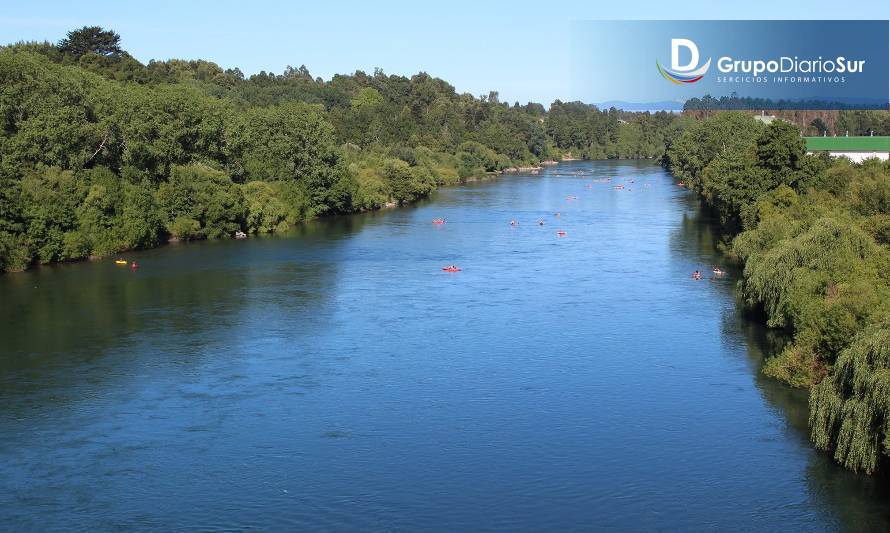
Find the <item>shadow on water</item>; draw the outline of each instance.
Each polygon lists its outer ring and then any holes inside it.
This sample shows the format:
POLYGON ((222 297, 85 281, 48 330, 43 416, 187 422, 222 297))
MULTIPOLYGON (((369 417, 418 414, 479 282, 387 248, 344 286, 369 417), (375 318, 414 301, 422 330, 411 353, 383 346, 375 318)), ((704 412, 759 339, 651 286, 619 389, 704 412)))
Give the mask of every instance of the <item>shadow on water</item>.
POLYGON ((671 241, 673 250, 701 262, 705 268, 715 263, 729 273, 725 282, 716 284, 719 290, 737 305, 723 317, 722 334, 730 343, 746 346, 747 362, 754 376, 756 386, 764 400, 773 408, 779 410, 787 424, 787 434, 799 442, 802 447, 810 450, 806 472, 807 485, 811 495, 827 509, 840 529, 848 531, 890 531, 890 508, 875 502, 890 502, 890 483, 886 477, 871 477, 851 472, 837 465, 828 454, 814 449, 809 439, 808 416, 808 391, 790 387, 766 376, 762 372, 765 360, 779 352, 791 339, 786 331, 766 328, 757 312, 742 311, 736 286, 731 280, 737 280, 741 274, 740 266, 726 259, 719 245, 727 239, 721 232, 717 220, 704 209, 696 196, 690 192, 676 198, 683 208, 683 220, 671 241))
POLYGON ((7 405, 3 416, 17 418, 16 405, 25 410, 34 404, 76 402, 87 387, 90 398, 101 393, 97 388, 118 386, 120 380, 138 373, 137 367, 145 364, 145 351, 175 364, 198 365, 218 346, 235 344, 243 337, 244 329, 281 322, 281 329, 308 322, 323 307, 337 282, 340 247, 344 239, 360 231, 375 215, 342 216, 298 225, 279 235, 252 238, 246 241, 221 241, 178 244, 124 255, 140 264, 137 270, 113 264, 113 257, 89 263, 60 264, 0 277, 0 340, 0 403, 7 405), (146 347, 143 339, 150 339, 155 345, 146 347))

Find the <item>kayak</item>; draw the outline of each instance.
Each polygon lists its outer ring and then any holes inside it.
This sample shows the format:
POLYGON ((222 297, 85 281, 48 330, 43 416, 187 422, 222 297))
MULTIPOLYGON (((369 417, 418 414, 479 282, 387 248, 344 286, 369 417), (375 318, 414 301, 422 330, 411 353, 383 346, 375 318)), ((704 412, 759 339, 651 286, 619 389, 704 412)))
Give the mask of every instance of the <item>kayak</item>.
POLYGON ((565 236, 567 234, 566 231, 561 231, 563 230, 557 232, 558 237, 559 236, 565 236))
POLYGON ((448 272, 457 272, 461 271, 461 269, 457 267, 443 267, 442 270, 448 272))
POLYGON ((115 260, 115 264, 122 265, 126 265, 129 263, 125 260, 119 259, 117 260, 115 260))

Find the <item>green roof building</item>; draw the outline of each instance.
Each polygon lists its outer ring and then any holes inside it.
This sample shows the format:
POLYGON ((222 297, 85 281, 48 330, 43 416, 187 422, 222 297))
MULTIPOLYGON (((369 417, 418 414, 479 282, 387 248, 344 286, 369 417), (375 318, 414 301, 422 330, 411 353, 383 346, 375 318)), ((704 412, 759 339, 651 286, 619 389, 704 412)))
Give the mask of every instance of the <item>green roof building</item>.
POLYGON ((827 152, 834 157, 847 157, 855 162, 860 162, 866 159, 875 158, 882 160, 890 159, 890 136, 883 136, 829 137, 805 137, 807 153, 827 152))

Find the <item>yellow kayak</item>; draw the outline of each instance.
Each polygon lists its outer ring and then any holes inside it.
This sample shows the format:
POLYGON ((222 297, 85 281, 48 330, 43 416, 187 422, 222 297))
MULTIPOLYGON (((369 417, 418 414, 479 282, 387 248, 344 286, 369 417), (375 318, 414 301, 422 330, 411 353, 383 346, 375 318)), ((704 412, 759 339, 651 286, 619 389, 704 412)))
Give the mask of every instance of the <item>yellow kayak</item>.
POLYGON ((127 261, 122 259, 117 259, 119 260, 115 260, 115 264, 121 265, 125 265, 129 263, 127 261))

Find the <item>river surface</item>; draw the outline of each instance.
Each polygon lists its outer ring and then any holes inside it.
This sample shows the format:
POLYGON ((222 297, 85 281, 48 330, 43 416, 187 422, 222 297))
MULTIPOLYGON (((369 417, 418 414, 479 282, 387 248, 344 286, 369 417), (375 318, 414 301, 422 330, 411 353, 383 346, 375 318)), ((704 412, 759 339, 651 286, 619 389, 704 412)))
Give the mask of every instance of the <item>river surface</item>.
POLYGON ((0 278, 0 530, 212 529, 369 530, 619 530, 877 531, 890 529, 890 497, 876 481, 840 470, 806 439, 806 395, 761 377, 762 354, 779 341, 737 311, 732 289, 739 273, 710 281, 710 267, 723 261, 715 248, 714 228, 691 194, 649 162, 564 163, 535 175, 510 176, 441 191, 415 207, 316 221, 275 237, 169 246, 125 256, 141 265, 136 271, 103 261, 56 266, 0 278), (700 282, 689 277, 696 268, 707 272, 700 282), (451 263, 464 269, 456 274, 440 270, 451 263))

